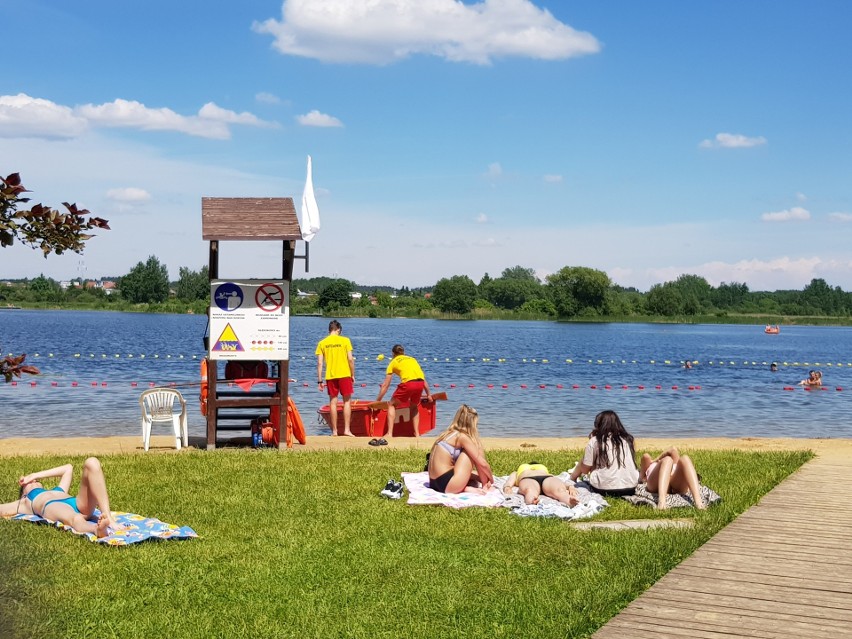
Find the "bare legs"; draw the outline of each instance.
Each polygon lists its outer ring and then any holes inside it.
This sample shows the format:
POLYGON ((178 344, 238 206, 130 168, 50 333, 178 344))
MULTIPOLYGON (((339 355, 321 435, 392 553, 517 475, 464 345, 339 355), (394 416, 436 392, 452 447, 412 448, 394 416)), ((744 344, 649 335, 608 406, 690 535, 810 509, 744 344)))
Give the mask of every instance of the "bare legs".
MULTIPOLYGON (((343 396, 343 406, 344 428, 344 436, 354 436, 351 430, 351 395, 347 396, 343 396)), ((336 435, 336 428, 335 433, 336 435)))
POLYGON ((90 457, 84 463, 79 492, 77 498, 77 504, 80 511, 80 517, 87 519, 92 515, 96 507, 100 509, 102 514, 101 519, 105 521, 104 528, 104 535, 100 535, 101 521, 97 523, 99 536, 105 536, 106 526, 116 526, 115 520, 113 519, 103 471, 98 458, 90 457))
POLYGON ((523 496, 525 504, 537 504, 543 488, 544 494, 570 507, 577 505, 579 501, 576 495, 572 495, 564 483, 554 476, 546 477, 541 487, 537 481, 527 476, 519 481, 518 492, 523 496))
POLYGON ((414 431, 414 438, 420 438, 419 427, 419 412, 420 402, 419 398, 416 402, 412 402, 410 406, 411 417, 411 421, 413 425, 414 431))
MULTIPOLYGON (((336 395, 329 398, 329 408, 330 412, 329 414, 332 432, 332 436, 338 436, 337 427, 337 421, 338 417, 337 412, 338 397, 336 395)), ((345 414, 344 419, 345 421, 345 414)))
MULTIPOLYGON (((343 436, 354 436, 351 430, 351 395, 349 396, 343 396, 343 408, 344 430, 343 436)), ((338 396, 329 397, 330 422, 333 436, 337 436, 338 432, 337 428, 338 418, 337 408, 338 402, 338 396)))
POLYGON ((448 482, 445 493, 450 494, 458 494, 464 492, 475 492, 483 495, 486 491, 481 488, 479 478, 475 471, 475 467, 472 461, 466 452, 461 452, 453 467, 454 473, 453 478, 448 482))
MULTIPOLYGON (((410 417, 409 417, 414 429, 414 437, 420 438, 419 427, 419 399, 415 402, 412 402, 408 408, 410 417)), ((388 403, 387 412, 387 425, 388 427, 387 438, 393 438, 393 430, 396 419, 396 410, 397 408, 393 399, 388 403)))
POLYGON ((393 400, 388 402, 386 419, 387 425, 387 438, 393 438, 393 432, 396 416, 396 411, 395 406, 393 400))
MULTIPOLYGON (((676 465, 671 456, 662 457, 647 476, 647 486, 649 491, 658 494, 658 509, 667 509, 666 498, 670 491, 679 494, 691 493, 696 508, 703 510, 706 506, 703 501, 700 492, 700 485, 694 465, 690 458, 685 455, 680 455, 676 465)), ((644 454, 640 465, 644 474, 653 462, 649 454, 644 454)))

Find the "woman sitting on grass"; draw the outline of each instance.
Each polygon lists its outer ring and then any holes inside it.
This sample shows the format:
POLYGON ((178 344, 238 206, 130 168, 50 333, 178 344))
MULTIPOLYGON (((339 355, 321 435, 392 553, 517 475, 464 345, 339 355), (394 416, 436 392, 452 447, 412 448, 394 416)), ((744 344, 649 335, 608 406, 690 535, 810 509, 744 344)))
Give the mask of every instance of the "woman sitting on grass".
POLYGON ((641 460, 640 481, 645 481, 649 492, 658 493, 658 503, 657 508, 661 510, 667 508, 666 497, 671 492, 683 495, 690 493, 696 508, 702 510, 706 508, 700 493, 700 482, 692 460, 686 455, 681 456, 676 447, 671 447, 653 460, 648 453, 643 455, 641 460))
POLYGON ((546 466, 533 461, 522 465, 510 475, 503 487, 504 495, 510 495, 513 487, 517 485, 519 494, 523 496, 525 504, 538 504, 541 493, 570 507, 579 504, 577 489, 572 485, 568 486, 556 477, 550 474, 546 466))
POLYGON ((436 491, 451 494, 470 492, 484 494, 493 484, 493 474, 484 454, 479 438, 478 429, 478 414, 476 410, 463 404, 457 411, 450 426, 438 437, 428 456, 427 468, 429 475, 429 486, 436 491))
POLYGON ((78 496, 74 497, 68 494, 73 475, 73 466, 69 464, 19 477, 18 482, 20 489, 19 500, 0 505, 0 516, 11 517, 20 514, 34 515, 53 521, 58 521, 71 527, 78 532, 95 534, 98 538, 107 536, 110 528, 119 528, 111 513, 104 475, 98 458, 90 457, 84 461, 78 496), (44 488, 39 480, 59 476, 59 485, 54 488, 44 488), (96 507, 102 511, 98 521, 90 521, 96 507))
POLYGON ((633 495, 639 478, 639 471, 635 463, 634 438, 625 429, 616 413, 609 409, 598 414, 581 462, 577 464, 571 474, 571 480, 576 481, 582 474, 589 474, 589 483, 591 491, 607 496, 622 496, 633 495))

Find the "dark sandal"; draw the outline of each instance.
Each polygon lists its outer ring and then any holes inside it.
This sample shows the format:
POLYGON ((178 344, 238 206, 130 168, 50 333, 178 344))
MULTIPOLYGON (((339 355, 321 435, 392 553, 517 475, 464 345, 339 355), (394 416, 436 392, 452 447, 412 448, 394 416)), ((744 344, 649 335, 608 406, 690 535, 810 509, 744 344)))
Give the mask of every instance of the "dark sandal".
POLYGON ((369 445, 374 446, 378 446, 382 445, 381 443, 378 439, 374 438, 368 442, 369 445))
POLYGON ((380 446, 388 445, 388 441, 386 439, 382 438, 381 438, 377 440, 377 445, 382 445, 380 446))

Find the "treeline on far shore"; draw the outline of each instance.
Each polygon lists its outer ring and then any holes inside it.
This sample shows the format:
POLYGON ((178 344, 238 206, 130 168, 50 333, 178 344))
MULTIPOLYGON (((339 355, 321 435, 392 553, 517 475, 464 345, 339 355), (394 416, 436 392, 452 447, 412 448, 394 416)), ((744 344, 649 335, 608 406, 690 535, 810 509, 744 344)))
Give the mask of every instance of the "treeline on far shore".
MULTIPOLYGON (((413 317, 444 319, 510 319, 637 322, 799 324, 852 325, 852 294, 816 278, 801 290, 751 291, 745 283, 730 282, 714 287, 701 276, 685 274, 672 281, 654 284, 647 293, 613 283, 605 272, 585 267, 566 267, 540 281, 532 268, 517 266, 505 269, 498 277, 485 276, 477 283, 464 274, 441 279, 432 286, 414 289, 359 285, 346 279, 321 277, 292 280, 290 300, 292 315, 322 315, 340 317, 413 317)), ((42 275, 30 280, 11 281, 0 289, 0 307, 50 308, 205 314, 209 304, 210 284, 206 266, 196 272, 181 266, 178 281, 169 282, 167 267, 152 256, 125 275, 110 280, 111 288, 105 288, 102 281, 74 281, 62 284, 42 275)))

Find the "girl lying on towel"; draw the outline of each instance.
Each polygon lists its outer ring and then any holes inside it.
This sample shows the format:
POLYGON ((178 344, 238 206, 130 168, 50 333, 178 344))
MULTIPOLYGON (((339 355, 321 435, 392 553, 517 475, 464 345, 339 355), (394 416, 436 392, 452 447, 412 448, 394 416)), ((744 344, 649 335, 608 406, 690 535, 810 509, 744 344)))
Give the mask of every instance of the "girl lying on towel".
POLYGON ((523 496, 525 504, 537 504, 541 493, 570 507, 576 506, 579 502, 577 490, 573 486, 568 486, 559 479, 551 474, 545 466, 536 462, 532 462, 522 465, 510 475, 503 487, 504 495, 510 495, 513 487, 517 485, 519 494, 523 496))
POLYGON ((12 517, 18 514, 35 515, 42 518, 63 523, 82 533, 94 533, 98 538, 108 536, 110 528, 115 529, 119 527, 111 513, 104 475, 98 458, 90 457, 84 462, 78 496, 74 497, 68 494, 73 476, 73 466, 69 464, 19 477, 18 482, 20 489, 19 500, 0 505, 0 514, 4 517, 12 517), (54 488, 44 488, 39 479, 59 477, 59 485, 54 488), (100 509, 101 515, 96 522, 90 520, 96 507, 100 509))
POLYGON ((687 455, 680 455, 676 447, 671 447, 653 460, 649 454, 645 453, 641 459, 640 482, 645 481, 649 492, 658 494, 658 509, 667 509, 666 498, 670 492, 683 495, 691 493, 696 508, 702 510, 706 508, 701 495, 699 479, 692 460, 687 455))
POLYGON ((463 404, 456 413, 450 426, 438 437, 428 456, 427 468, 429 475, 429 487, 439 492, 453 494, 468 492, 483 494, 490 488, 493 482, 493 474, 485 456, 478 434, 478 414, 476 410, 463 404))

